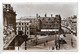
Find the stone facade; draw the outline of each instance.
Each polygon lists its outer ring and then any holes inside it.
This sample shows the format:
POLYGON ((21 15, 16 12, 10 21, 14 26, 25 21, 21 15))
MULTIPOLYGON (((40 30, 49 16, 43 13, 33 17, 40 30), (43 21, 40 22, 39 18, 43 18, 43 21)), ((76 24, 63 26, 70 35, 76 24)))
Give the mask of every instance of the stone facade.
POLYGON ((16 32, 18 36, 18 32, 21 31, 23 32, 23 35, 28 35, 29 38, 30 34, 30 20, 26 20, 18 19, 16 22, 16 32))
POLYGON ((37 15, 38 17, 37 18, 40 22, 40 29, 41 33, 46 34, 51 34, 57 31, 57 34, 61 29, 61 16, 60 15, 56 15, 54 18, 51 13, 51 17, 47 17, 47 15, 46 13, 44 17, 42 17, 38 16, 38 13, 37 15), (44 32, 42 30, 44 29, 45 30, 49 30, 44 32))
POLYGON ((11 27, 15 30, 13 31, 16 32, 16 13, 13 9, 13 6, 12 8, 10 4, 3 4, 3 21, 4 29, 6 26, 7 30, 10 26, 11 27))
POLYGON ((3 40, 4 44, 4 47, 3 45, 4 49, 8 49, 9 50, 10 49, 11 50, 15 49, 14 45, 15 47, 15 41, 13 41, 13 38, 15 38, 16 30, 16 13, 13 9, 13 7, 9 4, 3 4, 3 30, 4 38, 3 36, 4 42, 3 40), (12 40, 12 44, 11 42, 12 40))
MULTIPOLYGON (((51 17, 47 17, 46 13, 45 16, 46 17, 42 17, 38 16, 38 15, 37 13, 35 18, 30 17, 32 18, 26 17, 25 19, 24 17, 20 19, 23 19, 20 21, 24 20, 27 21, 28 19, 30 22, 29 21, 30 25, 30 35, 33 35, 38 34, 38 35, 44 32, 41 32, 41 29, 50 29, 54 31, 51 31, 51 33, 55 32, 55 30, 58 30, 58 33, 61 29, 61 16, 59 15, 57 15, 54 17, 53 18, 51 13, 51 17)), ((26 21, 25 23, 27 23, 26 21)), ((19 21, 19 23, 20 23, 20 22, 19 21)), ((26 26, 27 26, 27 25, 26 24, 26 26)), ((25 26, 24 25, 24 27, 25 27, 25 26)), ((47 32, 47 31, 46 30, 46 32, 47 32)))

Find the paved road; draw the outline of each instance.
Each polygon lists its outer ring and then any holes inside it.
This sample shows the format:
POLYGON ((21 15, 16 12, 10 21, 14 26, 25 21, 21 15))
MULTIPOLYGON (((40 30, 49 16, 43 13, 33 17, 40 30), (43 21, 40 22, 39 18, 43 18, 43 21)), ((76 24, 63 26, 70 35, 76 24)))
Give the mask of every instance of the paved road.
POLYGON ((66 37, 64 38, 67 43, 68 44, 59 45, 61 46, 61 50, 65 50, 63 49, 68 50, 72 50, 77 49, 77 40, 76 42, 77 37, 71 34, 66 34, 66 37), (73 44, 73 48, 71 45, 71 38, 72 38, 74 43, 73 44))
MULTIPOLYGON (((50 36, 45 38, 39 39, 38 40, 38 44, 37 45, 42 44, 46 42, 47 39, 49 41, 47 42, 54 40, 55 38, 55 34, 54 36, 50 36)), ((36 46, 36 44, 33 42, 29 41, 27 45, 27 47, 36 46)), ((25 47, 25 41, 21 46, 22 49, 24 45, 25 47)))
MULTIPOLYGON (((53 45, 54 46, 54 50, 56 50, 55 43, 55 39, 54 41, 55 37, 56 36, 50 36, 52 37, 48 37, 38 40, 38 42, 39 40, 38 45, 33 44, 35 43, 29 42, 28 43, 28 51, 29 50, 52 50, 53 45), (47 40, 49 41, 48 44, 48 46, 47 44, 45 48, 43 43, 47 40), (33 46, 31 47, 29 47, 29 46, 33 46), (39 46, 40 46, 40 47, 39 48, 39 46)), ((60 50, 73 50, 78 48, 76 48, 77 46, 76 36, 74 36, 71 34, 66 34, 66 37, 64 38, 67 43, 68 44, 64 44, 62 45, 61 43, 60 48, 60 50), (73 40, 74 44, 73 45, 74 47, 71 46, 71 37, 73 40)), ((21 46, 21 49, 26 49, 24 48, 25 46, 24 47, 25 43, 24 42, 21 46)))

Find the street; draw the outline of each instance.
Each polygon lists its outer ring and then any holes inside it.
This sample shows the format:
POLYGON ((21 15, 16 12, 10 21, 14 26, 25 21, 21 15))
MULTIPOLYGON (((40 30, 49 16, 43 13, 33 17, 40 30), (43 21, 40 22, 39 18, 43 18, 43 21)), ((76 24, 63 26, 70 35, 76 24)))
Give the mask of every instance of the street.
MULTIPOLYGON (((46 37, 38 40, 38 44, 37 45, 34 43, 30 41, 27 42, 27 50, 52 50, 52 48, 53 46, 55 51, 56 50, 55 41, 55 34, 54 36, 46 37), (47 43, 44 47, 44 44, 46 41, 47 39, 48 41, 48 45, 47 43)), ((77 41, 76 43, 76 38, 71 34, 66 34, 66 37, 64 38, 67 43, 68 44, 60 44, 60 50, 72 50, 76 49, 77 44, 76 46, 77 41), (71 38, 72 38, 74 43, 72 48, 71 43, 71 38)), ((25 43, 24 41, 20 48, 20 50, 25 50, 25 43)))

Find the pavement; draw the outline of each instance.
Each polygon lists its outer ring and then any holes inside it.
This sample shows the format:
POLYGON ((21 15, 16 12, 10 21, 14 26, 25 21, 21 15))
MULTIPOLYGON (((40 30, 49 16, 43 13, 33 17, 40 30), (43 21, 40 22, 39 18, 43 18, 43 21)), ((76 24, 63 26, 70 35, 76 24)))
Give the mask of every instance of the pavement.
MULTIPOLYGON (((49 36, 38 40, 38 44, 36 45, 32 42, 30 41, 26 43, 28 43, 27 46, 27 50, 52 50, 52 48, 53 46, 55 51, 56 50, 55 41, 55 35, 53 36, 49 36), (47 40, 48 40, 48 45, 47 43, 45 47, 44 44, 46 41, 47 40)), ((68 44, 60 44, 60 50, 77 50, 77 45, 76 36, 75 36, 72 34, 66 34, 66 37, 64 38, 67 43, 68 44), (74 43, 73 44, 73 48, 71 45, 71 38, 72 38, 74 43)), ((24 41, 20 48, 21 50, 25 50, 25 43, 24 41)))
MULTIPOLYGON (((40 46, 45 44, 44 43, 46 42, 46 40, 48 40, 48 45, 50 41, 55 40, 55 35, 52 36, 50 36, 40 39, 37 40, 38 42, 37 45, 34 42, 29 41, 27 42, 27 46, 28 48, 34 47, 36 46, 41 48, 40 46)), ((22 49, 24 49, 25 46, 25 42, 21 46, 22 49)), ((43 48, 43 47, 42 48, 43 48)))
POLYGON ((6 48, 7 48, 14 39, 16 36, 14 32, 10 34, 6 37, 6 40, 8 41, 5 42, 3 47, 6 48))
POLYGON ((77 37, 72 34, 66 34, 66 37, 64 38, 67 43, 68 44, 65 44, 61 45, 61 50, 77 50, 77 37), (71 45, 71 37, 73 41, 73 48, 71 45))

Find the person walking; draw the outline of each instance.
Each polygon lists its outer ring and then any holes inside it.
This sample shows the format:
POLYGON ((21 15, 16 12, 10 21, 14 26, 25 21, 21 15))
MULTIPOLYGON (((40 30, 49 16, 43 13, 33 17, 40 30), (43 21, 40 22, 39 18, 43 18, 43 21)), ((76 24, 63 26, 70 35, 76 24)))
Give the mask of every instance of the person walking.
POLYGON ((56 50, 58 50, 58 45, 56 45, 56 50))
POLYGON ((48 40, 46 40, 46 44, 48 45, 48 40))
POLYGON ((44 43, 44 48, 46 45, 44 41, 44 43))
POLYGON ((54 47, 52 47, 52 50, 54 50, 54 47))
POLYGON ((73 41, 71 37, 71 45, 73 48, 73 41))
POLYGON ((36 35, 35 37, 35 42, 36 46, 38 42, 38 37, 36 35))

